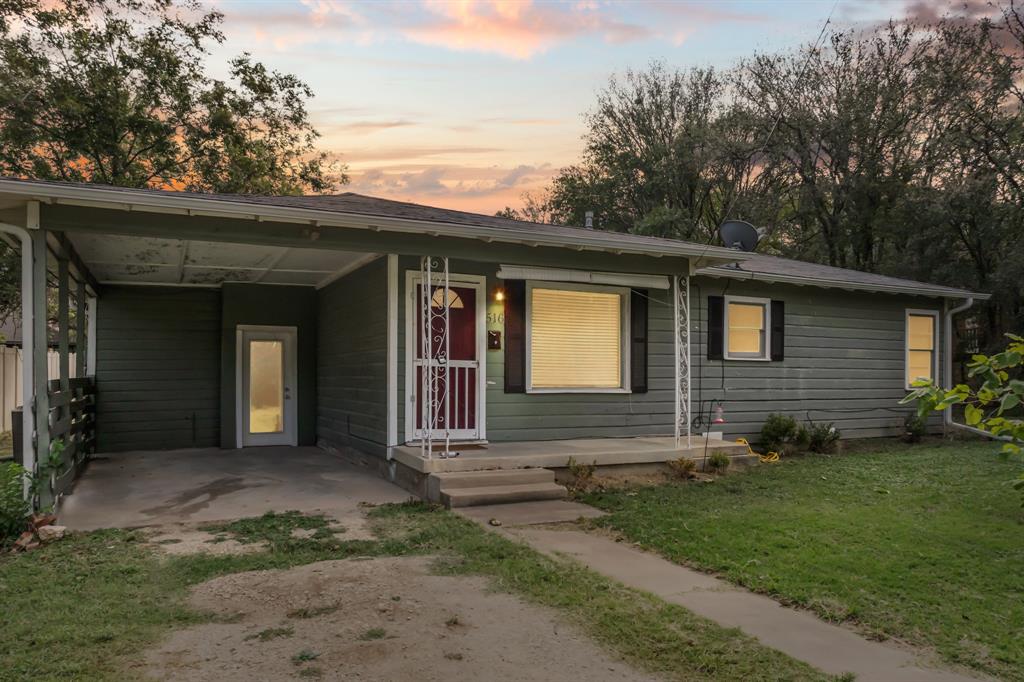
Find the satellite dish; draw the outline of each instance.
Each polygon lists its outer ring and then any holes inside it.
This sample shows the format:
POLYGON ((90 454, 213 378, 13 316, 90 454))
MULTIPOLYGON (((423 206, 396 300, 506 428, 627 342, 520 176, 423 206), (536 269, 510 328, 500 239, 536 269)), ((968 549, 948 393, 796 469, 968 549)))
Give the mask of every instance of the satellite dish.
POLYGON ((721 225, 719 229, 719 235, 724 245, 729 248, 733 248, 748 252, 752 252, 756 247, 760 237, 758 230, 748 222, 740 220, 728 220, 721 225))

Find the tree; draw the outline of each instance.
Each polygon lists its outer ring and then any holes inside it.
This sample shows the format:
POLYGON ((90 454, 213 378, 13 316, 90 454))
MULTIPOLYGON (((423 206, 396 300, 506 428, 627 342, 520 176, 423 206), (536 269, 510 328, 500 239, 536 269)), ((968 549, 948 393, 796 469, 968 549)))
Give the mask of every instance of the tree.
POLYGON ((536 223, 554 223, 550 208, 550 195, 546 192, 526 191, 521 194, 523 205, 519 210, 508 206, 497 212, 495 216, 536 223))
POLYGON ((758 174, 753 164, 754 136, 750 119, 737 112, 726 116, 725 81, 714 69, 671 70, 664 64, 656 61, 645 71, 627 71, 621 76, 613 76, 597 98, 597 105, 587 118, 588 130, 584 137, 585 150, 580 163, 562 170, 551 185, 550 210, 561 223, 583 225, 586 211, 593 211, 596 228, 704 241, 711 239, 736 191, 742 192, 749 184, 767 181, 772 174, 758 174))
POLYGON ((229 80, 214 79, 205 70, 209 44, 223 42, 220 12, 204 11, 197 0, 91 0, 5 0, 0 3, 0 174, 23 177, 199 191, 276 194, 326 191, 345 178, 343 174, 332 177, 327 171, 325 155, 314 148, 318 135, 309 121, 305 103, 313 94, 296 76, 271 71, 245 53, 228 62, 229 80))
MULTIPOLYGON (((197 0, 25 0, 0 0, 0 175, 49 180, 93 182, 129 187, 236 193, 285 194, 326 191, 347 181, 343 166, 330 167, 324 154, 314 148, 318 135, 309 120, 305 104, 313 92, 297 77, 272 71, 245 54, 228 62, 228 81, 210 77, 205 64, 210 44, 223 43, 220 12, 205 11, 197 0)), ((20 264, 15 249, 0 243, 0 319, 6 319, 20 307, 20 264)))

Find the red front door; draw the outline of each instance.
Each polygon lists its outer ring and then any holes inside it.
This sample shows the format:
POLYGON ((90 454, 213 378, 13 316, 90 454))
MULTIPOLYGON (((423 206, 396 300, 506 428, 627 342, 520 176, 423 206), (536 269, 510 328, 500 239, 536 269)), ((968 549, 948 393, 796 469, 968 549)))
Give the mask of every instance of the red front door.
POLYGON ((477 291, 474 287, 453 285, 448 288, 447 330, 445 325, 444 306, 444 287, 432 286, 429 338, 423 324, 422 286, 417 284, 414 301, 416 307, 415 324, 410 333, 416 334, 414 389, 416 393, 415 410, 416 438, 422 438, 425 420, 433 425, 432 437, 443 438, 446 434, 453 439, 477 439, 481 436, 478 424, 478 390, 480 365, 477 334, 477 291), (424 406, 424 372, 428 367, 433 370, 431 375, 434 398, 426 410, 424 406))

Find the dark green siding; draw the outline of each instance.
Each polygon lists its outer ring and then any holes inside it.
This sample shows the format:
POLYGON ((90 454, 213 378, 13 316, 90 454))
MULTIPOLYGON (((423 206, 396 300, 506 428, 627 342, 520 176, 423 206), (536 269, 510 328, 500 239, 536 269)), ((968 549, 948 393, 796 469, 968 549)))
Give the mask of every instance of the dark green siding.
POLYGON ((940 304, 933 299, 748 282, 700 277, 692 279, 691 296, 694 313, 691 328, 692 357, 694 362, 693 412, 697 412, 703 399, 705 414, 712 400, 723 400, 726 423, 723 431, 730 436, 757 436, 766 417, 773 412, 787 413, 801 422, 833 422, 845 438, 899 435, 910 407, 897 404, 905 395, 905 314, 907 309, 941 310, 940 304), (706 359, 707 296, 724 294, 785 300, 785 360, 769 362, 706 359))
POLYGON ((387 297, 386 258, 380 258, 332 283, 318 292, 319 325, 317 379, 317 438, 330 446, 353 446, 372 453, 384 454, 387 440, 387 297))
POLYGON ((236 448, 236 380, 237 326, 244 325, 286 326, 297 328, 297 413, 299 445, 313 445, 316 441, 316 411, 317 295, 314 287, 264 284, 226 283, 223 287, 221 354, 221 448, 236 448))
POLYGON ((98 304, 97 327, 97 437, 99 452, 215 446, 219 444, 220 332, 221 296, 218 290, 187 288, 110 286, 104 288, 98 304))
MULTIPOLYGON (((649 294, 654 300, 649 305, 649 391, 644 394, 529 394, 504 392, 504 350, 487 350, 486 435, 489 441, 511 441, 661 435, 672 432, 674 378, 672 362, 672 312, 667 302, 667 292, 650 290, 649 294)), ((405 396, 405 308, 412 295, 404 288, 408 270, 419 271, 418 259, 404 257, 399 259, 399 367, 399 439, 405 439, 405 407, 408 403, 405 396)), ((486 276, 487 329, 503 331, 503 306, 495 301, 494 292, 503 285, 495 276, 498 268, 494 265, 452 260, 449 267, 452 273, 486 276)))
MULTIPOLYGON (((724 402, 729 437, 757 435, 766 416, 781 411, 804 421, 834 422, 846 437, 897 436, 909 408, 897 404, 904 395, 904 316, 907 308, 940 310, 940 303, 932 299, 695 277, 690 291, 694 310, 691 329, 693 372, 692 408, 695 416, 717 399, 724 402), (706 296, 724 293, 777 299, 786 301, 786 360, 767 362, 705 360, 706 296)), ((487 351, 487 439, 493 441, 510 441, 657 435, 672 435, 674 428, 674 352, 671 295, 669 291, 649 290, 649 391, 645 394, 505 394, 503 351, 487 351)), ((405 290, 406 272, 418 269, 418 259, 400 258, 399 363, 399 410, 400 440, 405 437, 405 308, 411 293, 405 290)), ((494 301, 493 291, 501 285, 494 265, 451 260, 452 273, 487 275, 488 329, 502 329, 500 304, 494 301)))

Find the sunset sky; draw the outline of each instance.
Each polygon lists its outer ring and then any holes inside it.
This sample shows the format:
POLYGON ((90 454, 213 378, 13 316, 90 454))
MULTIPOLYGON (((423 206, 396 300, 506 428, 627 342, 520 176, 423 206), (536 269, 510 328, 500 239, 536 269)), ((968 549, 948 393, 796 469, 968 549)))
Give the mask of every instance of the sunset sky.
MULTIPOLYGON (((215 52, 210 64, 216 73, 227 57, 247 50, 269 66, 300 75, 317 94, 310 106, 323 149, 337 155, 349 166, 350 191, 490 214, 506 205, 519 206, 522 192, 543 188, 558 169, 579 159, 585 114, 610 74, 660 59, 674 66, 711 65, 726 67, 754 52, 782 50, 815 39, 834 0, 735 2, 610 2, 587 0, 575 2, 436 0, 361 3, 338 0, 262 1, 219 0, 213 4, 225 14, 226 43, 215 52)), ((840 0, 832 21, 836 28, 863 26, 920 11, 929 5, 908 1, 840 0)))

